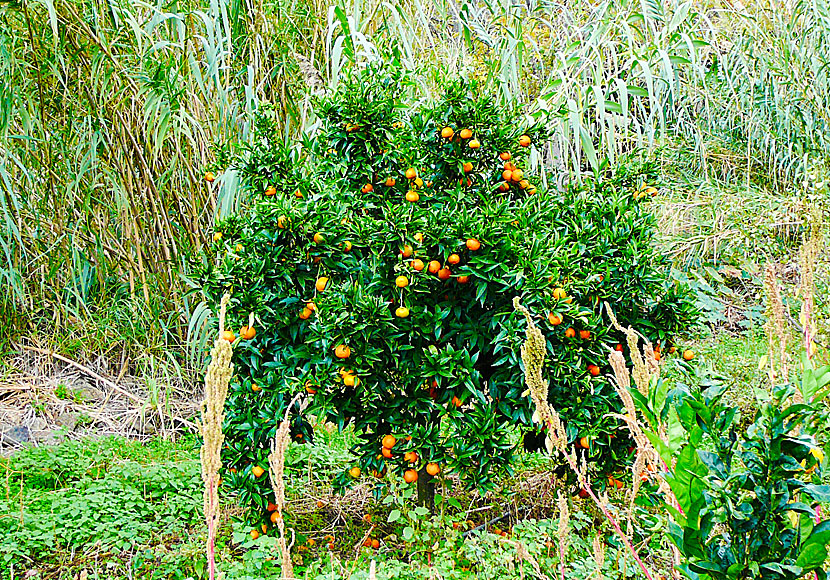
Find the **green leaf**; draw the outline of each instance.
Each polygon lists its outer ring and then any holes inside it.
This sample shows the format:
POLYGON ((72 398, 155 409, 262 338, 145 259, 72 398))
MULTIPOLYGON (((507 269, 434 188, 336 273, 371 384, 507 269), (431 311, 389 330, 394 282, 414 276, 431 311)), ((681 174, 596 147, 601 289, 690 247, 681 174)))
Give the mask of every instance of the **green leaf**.
POLYGON ((402 514, 402 512, 401 511, 397 509, 393 509, 389 514, 387 521, 389 523, 393 523, 399 520, 402 514))

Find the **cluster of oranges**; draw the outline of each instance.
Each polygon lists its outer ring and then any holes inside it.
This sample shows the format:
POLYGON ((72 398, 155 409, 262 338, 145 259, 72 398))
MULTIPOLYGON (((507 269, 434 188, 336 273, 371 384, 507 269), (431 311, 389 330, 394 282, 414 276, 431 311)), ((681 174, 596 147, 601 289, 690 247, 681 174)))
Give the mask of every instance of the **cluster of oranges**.
MULTIPOLYGON (((413 483, 417 481, 419 477, 419 472, 413 467, 420 462, 419 454, 413 450, 409 450, 404 453, 403 458, 405 462, 412 466, 404 471, 403 478, 406 483, 413 483)), ((398 444, 398 440, 393 434, 386 434, 381 440, 381 452, 377 458, 389 460, 394 459, 393 448, 398 444)), ((436 476, 442 471, 438 463, 428 462, 424 467, 425 472, 430 476, 436 476)), ((359 478, 362 472, 358 466, 353 466, 348 472, 349 476, 355 479, 359 478)), ((375 472, 375 476, 379 477, 384 474, 375 472)), ((407 441, 411 441, 411 437, 406 437, 407 441)))
MULTIPOLYGON (((416 258, 411 261, 411 267, 415 270, 419 272, 425 269, 431 274, 435 275, 441 280, 446 281, 452 277, 452 273, 450 266, 458 265, 461 261, 461 256, 457 253, 452 253, 447 258, 444 264, 437 260, 431 260, 426 263, 421 258, 416 258)), ((465 243, 466 248, 471 251, 477 251, 481 248, 481 244, 479 240, 475 238, 468 238, 465 243)), ((470 278, 466 275, 456 277, 457 283, 462 284, 468 283, 470 278)))
POLYGON ((452 127, 446 126, 440 130, 440 134, 443 139, 452 140, 456 136, 456 141, 461 140, 468 140, 467 145, 470 149, 475 150, 480 148, 481 144, 479 140, 473 137, 473 131, 467 128, 461 129, 457 135, 452 127))
MULTIPOLYGON (((246 326, 241 327, 239 334, 239 338, 243 340, 252 340, 256 335, 256 329, 252 326, 246 326)), ((235 342, 238 336, 231 330, 225 330, 220 333, 220 338, 231 343, 235 342)))

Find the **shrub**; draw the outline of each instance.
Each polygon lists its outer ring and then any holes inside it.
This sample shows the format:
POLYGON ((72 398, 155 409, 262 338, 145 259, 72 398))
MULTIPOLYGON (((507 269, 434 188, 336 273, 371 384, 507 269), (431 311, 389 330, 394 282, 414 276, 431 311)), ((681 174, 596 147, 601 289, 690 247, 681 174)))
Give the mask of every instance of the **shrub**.
MULTIPOLYGON (((509 469, 514 447, 513 426, 533 424, 520 370, 519 333, 523 322, 514 316, 510 300, 519 293, 535 310, 550 313, 546 330, 553 358, 550 398, 568 420, 572 441, 589 438, 589 457, 607 472, 626 458, 629 446, 606 413, 617 406, 612 390, 601 376, 603 352, 620 341, 602 318, 602 301, 611 301, 623 322, 649 329, 652 338, 664 343, 695 314, 685 291, 668 283, 665 260, 653 250, 654 219, 641 207, 639 187, 653 176, 649 164, 634 160, 613 174, 558 190, 545 188, 543 176, 530 173, 531 157, 544 153, 544 128, 498 105, 484 88, 462 81, 448 82, 437 99, 419 102, 410 95, 411 85, 396 66, 372 65, 349 72, 336 91, 316 103, 320 126, 300 144, 286 148, 265 115, 259 118, 254 145, 242 154, 238 167, 251 193, 249 210, 218 225, 220 234, 201 276, 204 294, 214 306, 226 289, 232 290, 232 317, 239 328, 254 314, 257 335, 235 344, 236 381, 231 388, 226 426, 225 480, 253 509, 252 524, 264 516, 272 495, 265 477, 254 475, 255 466, 266 466, 268 443, 291 396, 304 389, 314 398, 312 408, 342 428, 351 423, 361 439, 353 448, 362 469, 381 477, 388 469, 417 477, 422 502, 430 499, 428 463, 457 474, 465 484, 487 488, 496 474, 509 469)), ((305 416, 295 417, 293 437, 303 443, 314 436, 305 416)))
POLYGON ((794 580, 814 571, 819 579, 827 578, 822 568, 830 541, 830 521, 821 516, 820 504, 830 501, 830 486, 820 484, 824 452, 817 443, 816 432, 824 422, 823 401, 830 391, 830 367, 813 368, 806 356, 801 383, 774 386, 759 406, 746 430, 740 429, 740 410, 724 402, 725 386, 715 383, 703 389, 676 388, 669 394, 661 380, 646 398, 632 388, 632 394, 652 427, 663 422, 669 435, 663 440, 655 430, 647 434, 668 467, 666 478, 675 499, 666 503, 671 519, 668 534, 685 561, 677 568, 691 579, 759 578, 769 580, 794 580))

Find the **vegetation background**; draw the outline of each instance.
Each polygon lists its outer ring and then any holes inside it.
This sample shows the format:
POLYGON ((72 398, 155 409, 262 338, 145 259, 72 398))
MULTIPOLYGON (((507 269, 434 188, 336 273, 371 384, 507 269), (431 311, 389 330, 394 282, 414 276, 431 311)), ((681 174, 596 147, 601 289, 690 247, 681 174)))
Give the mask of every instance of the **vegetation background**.
MULTIPOLYGON (((677 277, 693 285, 709 329, 696 339, 706 367, 734 386, 729 396, 747 401, 764 376, 757 363, 764 351, 761 273, 765 261, 774 261, 786 286, 796 283, 795 253, 810 215, 826 216, 830 122, 830 11, 824 0, 768 2, 614 0, 606 2, 351 2, 332 5, 306 0, 147 3, 139 0, 24 0, 0 2, 0 301, 2 364, 0 427, 6 438, 18 422, 45 433, 128 433, 145 437, 190 429, 206 342, 217 324, 189 281, 201 249, 210 242, 215 221, 233 213, 243 202, 235 173, 226 171, 210 186, 203 173, 225 167, 232 148, 250 142, 256 110, 272 115, 286 141, 316 128, 309 99, 335 84, 345 63, 374 55, 378 46, 399 52, 402 65, 433 79, 410 89, 423 97, 432 94, 445 75, 458 73, 493 84, 504 105, 557 115, 550 143, 532 162, 555 173, 563 183, 643 147, 658 160, 663 172, 659 195, 650 205, 660 221, 663 249, 675 259, 677 277), (113 391, 103 406, 98 387, 113 391)), ((193 451, 153 438, 162 447, 173 445, 183 456, 113 444, 110 453, 88 443, 70 444, 55 455, 24 454, 0 464, 7 473, 2 518, 14 512, 39 531, 13 541, 20 554, 47 554, 43 571, 55 575, 109 564, 95 554, 106 530, 121 529, 118 518, 135 521, 195 490, 193 451), (118 509, 95 532, 56 539, 54 522, 76 518, 74 493, 89 485, 107 506, 133 488, 149 506, 118 509), (153 475, 162 456, 184 470, 181 478, 153 475)), ((183 513, 168 525, 127 541, 135 561, 147 549, 157 577, 199 575, 188 555, 186 528, 198 524, 183 513), (170 576, 160 575, 158 561, 170 560, 170 576)), ((348 444, 332 434, 332 448, 297 452, 296 471, 341 462, 348 444)), ((820 257, 817 273, 819 319, 828 320, 826 257, 820 257)), ((228 559, 245 568, 238 548, 228 546, 228 559)), ((38 571, 42 562, 17 555, 38 571)), ((821 326, 818 339, 827 344, 827 327, 821 326)))

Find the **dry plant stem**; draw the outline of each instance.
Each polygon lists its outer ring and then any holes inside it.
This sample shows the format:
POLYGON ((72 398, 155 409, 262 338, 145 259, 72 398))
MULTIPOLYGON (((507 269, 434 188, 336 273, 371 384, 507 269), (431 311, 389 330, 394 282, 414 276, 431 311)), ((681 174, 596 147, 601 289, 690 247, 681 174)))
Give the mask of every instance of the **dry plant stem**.
MULTIPOLYGON (((215 553, 215 543, 219 521, 218 474, 221 467, 221 450, 224 440, 222 429, 224 418, 224 407, 229 384, 233 371, 233 366, 231 362, 232 348, 231 343, 218 337, 211 352, 211 361, 205 377, 205 398, 200 426, 203 443, 200 453, 204 486, 204 511, 208 530, 206 550, 210 580, 214 580, 216 572, 215 553)), ((219 318, 219 337, 224 329, 224 322, 229 295, 225 293, 221 302, 219 318)))
POLYGON ((525 368, 525 378, 531 397, 536 408, 536 416, 547 428, 548 434, 547 445, 550 452, 556 449, 566 460, 570 468, 576 475, 579 482, 610 523, 644 573, 648 580, 654 580, 652 576, 629 539, 622 530, 618 522, 594 492, 584 468, 580 468, 575 453, 568 451, 564 426, 556 410, 551 408, 547 399, 548 385, 541 374, 546 352, 546 343, 541 333, 532 320, 530 312, 520 304, 519 297, 513 299, 514 308, 524 316, 527 323, 525 343, 521 346, 521 355, 525 368))
POLYGON ((565 580, 565 562, 568 548, 569 530, 569 512, 567 498, 559 491, 557 499, 558 504, 559 520, 557 536, 560 560, 559 564, 560 580, 565 580))
POLYGON ((291 410, 302 395, 301 393, 295 396, 286 408, 285 415, 278 428, 274 438, 269 456, 269 475, 272 488, 275 494, 276 516, 276 524, 280 534, 278 545, 280 552, 282 577, 288 579, 295 578, 290 553, 291 546, 286 539, 286 531, 284 522, 285 498, 285 486, 284 473, 285 453, 290 443, 290 424, 289 415, 291 410))
POLYGON ((124 396, 141 405, 146 402, 128 391, 85 366, 55 352, 25 345, 20 345, 21 349, 39 353, 53 357, 75 368, 93 378, 108 386, 115 391, 124 396))
POLYGON ((802 300, 800 314, 800 321, 803 328, 804 345, 808 358, 812 359, 815 353, 815 340, 816 328, 813 319, 815 285, 814 278, 815 265, 821 246, 821 232, 819 227, 821 215, 812 218, 810 239, 804 243, 799 254, 801 274, 801 280, 799 286, 799 292, 802 300))
POLYGON ((765 267, 764 287, 767 295, 768 313, 768 321, 765 326, 767 336, 769 357, 768 374, 771 385, 775 385, 779 380, 786 380, 788 376, 787 353, 787 336, 785 330, 785 311, 773 263, 767 263, 765 267))

